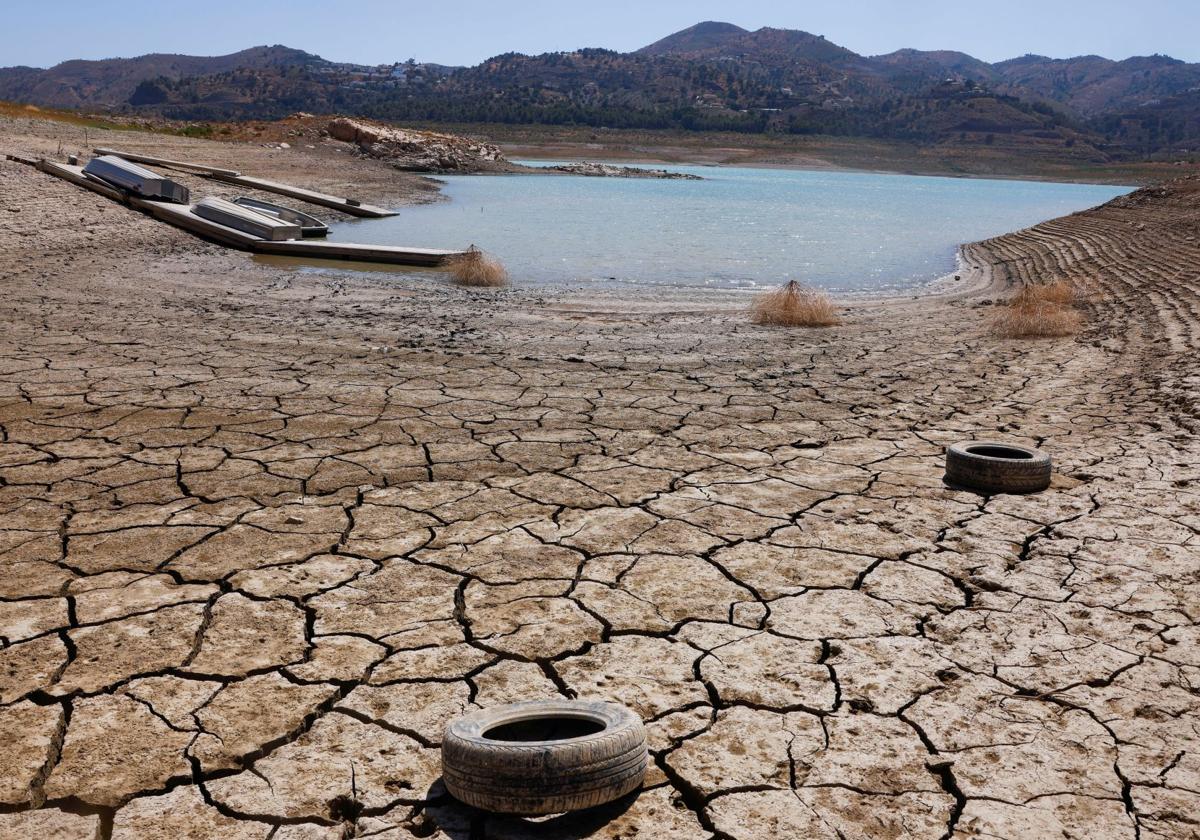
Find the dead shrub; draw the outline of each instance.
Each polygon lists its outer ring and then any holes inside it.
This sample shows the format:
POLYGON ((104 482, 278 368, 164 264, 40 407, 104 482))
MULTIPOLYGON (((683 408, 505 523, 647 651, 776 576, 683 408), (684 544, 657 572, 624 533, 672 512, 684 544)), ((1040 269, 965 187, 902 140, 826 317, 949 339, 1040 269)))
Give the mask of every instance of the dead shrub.
POLYGON ((840 324, 832 301, 826 293, 805 286, 793 280, 780 288, 758 295, 751 304, 750 313, 752 322, 761 325, 795 327, 825 327, 840 324))
POLYGON ((1064 278, 1049 283, 1024 286, 1010 301, 1010 305, 1017 306, 1031 305, 1043 303, 1066 307, 1071 307, 1076 303, 1078 296, 1075 286, 1064 278))
POLYGON ((506 285, 508 281, 507 271, 499 261, 473 246, 462 255, 452 260, 450 266, 452 276, 457 285, 476 287, 498 287, 506 285))
POLYGON ((1076 333, 1082 327, 1083 317, 1073 306, 1078 297, 1074 286, 1066 280, 1059 280, 1051 283, 1025 286, 992 318, 991 331, 1000 337, 1013 338, 1062 337, 1076 333))

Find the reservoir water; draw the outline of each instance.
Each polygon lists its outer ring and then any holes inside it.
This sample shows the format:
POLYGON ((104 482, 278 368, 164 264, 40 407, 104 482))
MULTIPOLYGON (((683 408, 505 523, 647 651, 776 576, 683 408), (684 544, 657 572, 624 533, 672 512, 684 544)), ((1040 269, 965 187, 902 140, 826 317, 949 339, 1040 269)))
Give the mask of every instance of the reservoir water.
POLYGON ((459 249, 473 243, 504 262, 516 284, 657 284, 757 288, 796 279, 837 292, 891 291, 915 287, 953 271, 958 245, 998 235, 1100 204, 1130 190, 1124 187, 1003 180, 966 179, 849 172, 681 166, 669 168, 702 176, 702 181, 632 179, 526 175, 444 177, 447 201, 404 209, 395 218, 339 223, 330 235, 333 240, 459 249))

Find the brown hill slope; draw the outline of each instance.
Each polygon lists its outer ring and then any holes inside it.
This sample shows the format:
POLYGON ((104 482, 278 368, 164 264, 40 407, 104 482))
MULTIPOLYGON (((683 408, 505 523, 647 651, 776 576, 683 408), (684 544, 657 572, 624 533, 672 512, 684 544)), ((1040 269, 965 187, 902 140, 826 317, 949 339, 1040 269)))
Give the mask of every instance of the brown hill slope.
POLYGON ((741 36, 750 35, 749 31, 730 23, 711 21, 706 21, 672 34, 637 51, 639 54, 651 56, 672 55, 685 55, 723 49, 737 41, 741 36))
POLYGON ((1151 104, 1156 100, 1200 89, 1200 64, 1189 64, 1161 54, 1116 61, 1098 56, 1086 56, 1068 59, 1053 59, 1040 56, 1028 56, 992 65, 1007 90, 1023 96, 1039 98, 1059 103, 1081 116, 1090 117, 1151 104))
POLYGON ((0 99, 29 102, 52 107, 113 106, 126 104, 141 82, 158 78, 177 79, 218 74, 238 69, 264 69, 311 65, 325 62, 319 57, 284 45, 254 47, 224 56, 206 57, 169 54, 150 54, 132 58, 116 58, 93 61, 75 60, 64 62, 45 70, 25 67, 0 69, 0 99))
POLYGON ((1160 55, 1115 61, 1095 56, 1058 60, 1033 55, 992 65, 960 52, 903 50, 866 58, 812 33, 766 27, 752 32, 730 23, 707 21, 628 54, 595 48, 533 56, 506 52, 469 69, 413 64, 370 67, 333 63, 287 46, 261 47, 217 58, 157 55, 94 62, 72 61, 48 69, 0 68, 0 99, 206 121, 275 118, 297 111, 334 112, 396 120, 824 134, 931 142, 1035 133, 1038 140, 1128 154, 1200 151, 1200 134, 1189 98, 1200 89, 1200 67, 1160 55))

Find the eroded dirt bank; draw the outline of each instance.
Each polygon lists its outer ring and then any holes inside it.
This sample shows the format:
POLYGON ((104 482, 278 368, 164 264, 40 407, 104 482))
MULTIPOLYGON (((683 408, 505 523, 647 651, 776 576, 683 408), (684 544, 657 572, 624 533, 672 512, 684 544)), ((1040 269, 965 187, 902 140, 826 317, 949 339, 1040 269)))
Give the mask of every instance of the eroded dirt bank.
MULTIPOLYGON (((52 838, 662 838, 1191 838, 1199 829, 1200 449, 1195 435, 1200 296, 1200 184, 1180 183, 968 249, 968 262, 992 287, 942 298, 855 304, 835 330, 785 332, 746 324, 742 297, 690 290, 466 292, 425 277, 299 273, 206 244, 21 166, 0 166, 0 836, 52 838), (648 720, 656 760, 645 790, 626 803, 537 825, 467 814, 440 789, 437 748, 444 721, 469 707, 558 694, 617 698, 648 720), (985 499, 941 485, 942 445, 983 433, 1048 448, 1060 475, 1043 495, 985 499), (1088 290, 1089 329, 1075 341, 1003 342, 984 334, 985 305, 1006 282, 1061 273, 1088 290)), ((319 187, 342 181, 380 202, 422 192, 421 182, 363 161, 153 138, 159 148, 319 187)), ((50 128, 5 125, 0 151, 56 146, 50 128)))

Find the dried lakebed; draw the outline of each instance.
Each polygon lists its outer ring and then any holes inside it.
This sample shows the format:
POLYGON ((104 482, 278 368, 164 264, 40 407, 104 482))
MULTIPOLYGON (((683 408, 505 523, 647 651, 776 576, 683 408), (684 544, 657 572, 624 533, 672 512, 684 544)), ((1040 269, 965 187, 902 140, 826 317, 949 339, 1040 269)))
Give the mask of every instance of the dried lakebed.
MULTIPOLYGON (((967 249, 970 291, 917 301, 856 303, 831 331, 778 331, 747 324, 740 296, 701 290, 467 292, 432 281, 302 274, 253 263, 21 168, 2 166, 0 197, 0 564, 0 836, 52 838, 632 838, 1194 838, 1200 781, 1197 377, 1194 360, 1200 337, 1200 183, 1181 182, 967 249), (445 721, 467 709, 531 697, 574 696, 619 699, 647 719, 654 761, 645 791, 621 804, 540 824, 475 815, 455 804, 439 785, 438 746, 445 721), (1052 451, 1059 471, 1051 490, 1033 497, 980 497, 941 485, 942 445, 983 431, 1052 451), (987 305, 1007 284, 1064 273, 1087 289, 1089 326, 1076 340, 1012 343, 986 335, 987 305)), ((385 198, 395 173, 318 151, 275 161, 273 175, 324 188, 353 177, 385 198)), ((144 149, 250 168, 270 161, 254 148, 146 137, 144 149)), ((7 126, 4 147, 56 146, 51 128, 7 126)))

